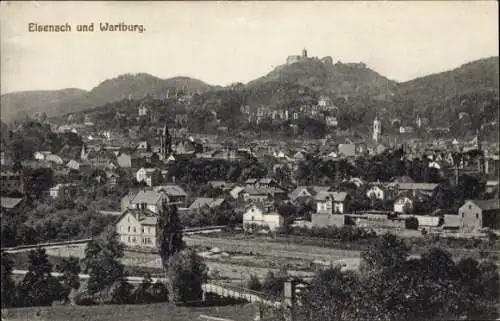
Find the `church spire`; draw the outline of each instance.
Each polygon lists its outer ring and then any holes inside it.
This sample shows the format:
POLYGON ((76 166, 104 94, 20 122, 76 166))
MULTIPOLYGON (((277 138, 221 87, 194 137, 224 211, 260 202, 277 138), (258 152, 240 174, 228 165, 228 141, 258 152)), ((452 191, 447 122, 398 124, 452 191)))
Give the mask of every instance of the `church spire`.
POLYGON ((171 144, 172 146, 172 141, 167 124, 167 122, 166 121, 162 130, 161 129, 160 144, 160 155, 163 160, 166 160, 171 153, 172 151, 171 144))

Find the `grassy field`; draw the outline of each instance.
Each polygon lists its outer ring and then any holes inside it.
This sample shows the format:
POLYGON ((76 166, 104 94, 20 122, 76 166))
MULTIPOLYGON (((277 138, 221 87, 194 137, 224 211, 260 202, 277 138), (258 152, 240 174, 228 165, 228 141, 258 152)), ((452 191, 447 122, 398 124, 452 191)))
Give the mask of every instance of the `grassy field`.
POLYGON ((202 317, 203 315, 215 318, 221 318, 238 321, 249 321, 254 319, 257 310, 255 306, 250 304, 225 306, 199 307, 181 307, 170 304, 160 303, 159 304, 139 305, 114 305, 92 306, 65 306, 6 309, 2 309, 2 321, 182 321, 209 320, 202 317))

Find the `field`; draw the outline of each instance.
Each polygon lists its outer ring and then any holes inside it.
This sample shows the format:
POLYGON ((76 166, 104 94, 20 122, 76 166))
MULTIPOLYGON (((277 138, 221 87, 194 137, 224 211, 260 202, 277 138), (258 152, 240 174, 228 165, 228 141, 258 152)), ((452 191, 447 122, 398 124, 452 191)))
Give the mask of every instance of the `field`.
MULTIPOLYGON (((252 240, 237 240, 198 236, 185 236, 184 239, 187 245, 194 247, 201 252, 205 249, 216 247, 223 251, 228 252, 226 256, 214 255, 205 259, 213 278, 238 282, 247 280, 252 273, 262 279, 270 271, 276 272, 285 266, 291 275, 310 276, 314 269, 313 262, 321 262, 325 264, 334 263, 344 264, 355 267, 359 258, 359 251, 287 243, 283 243, 260 239, 252 240)), ((146 270, 155 274, 161 271, 161 260, 157 254, 133 252, 125 250, 125 255, 121 260, 131 275, 140 275, 146 270)), ((73 256, 81 258, 84 256, 85 244, 46 249, 53 262, 57 262, 57 257, 64 257, 73 256)), ((26 268, 27 256, 17 253, 16 268, 26 268)))
POLYGON ((68 306, 38 307, 2 310, 2 321, 113 321, 181 321, 210 320, 201 316, 210 316, 212 321, 216 318, 226 318, 224 319, 247 321, 253 320, 257 311, 255 306, 250 304, 225 306, 199 307, 181 307, 170 304, 160 304, 136 305, 114 305, 92 306, 68 306))

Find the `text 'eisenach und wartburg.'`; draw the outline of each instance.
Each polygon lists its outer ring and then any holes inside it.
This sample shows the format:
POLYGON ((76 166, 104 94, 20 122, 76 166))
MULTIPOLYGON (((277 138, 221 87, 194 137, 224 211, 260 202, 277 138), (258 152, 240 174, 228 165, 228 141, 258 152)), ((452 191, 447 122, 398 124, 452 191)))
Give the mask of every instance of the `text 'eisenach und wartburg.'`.
POLYGON ((130 24, 122 22, 117 23, 113 24, 112 23, 104 22, 84 24, 80 24, 73 26, 69 23, 59 24, 41 24, 33 22, 29 22, 28 25, 28 32, 74 32, 72 31, 80 32, 132 32, 142 33, 147 29, 141 24, 130 24))

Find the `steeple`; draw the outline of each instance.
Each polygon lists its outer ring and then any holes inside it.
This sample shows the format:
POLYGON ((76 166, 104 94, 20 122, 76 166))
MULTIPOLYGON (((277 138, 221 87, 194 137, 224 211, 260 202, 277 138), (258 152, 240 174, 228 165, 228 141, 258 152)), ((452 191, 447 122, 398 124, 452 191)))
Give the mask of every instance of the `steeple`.
POLYGON ((171 147, 172 143, 172 141, 167 124, 165 121, 165 125, 161 131, 160 142, 160 155, 161 159, 166 160, 171 153, 172 151, 171 147))
POLYGON ((85 144, 82 145, 82 146, 80 158, 82 160, 86 160, 88 156, 88 153, 87 148, 85 144))

